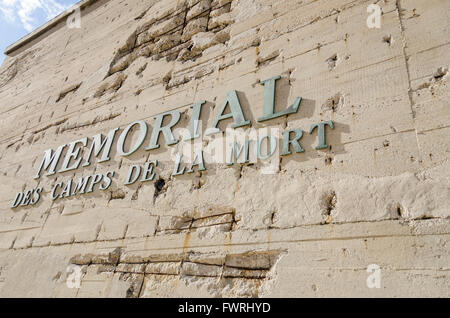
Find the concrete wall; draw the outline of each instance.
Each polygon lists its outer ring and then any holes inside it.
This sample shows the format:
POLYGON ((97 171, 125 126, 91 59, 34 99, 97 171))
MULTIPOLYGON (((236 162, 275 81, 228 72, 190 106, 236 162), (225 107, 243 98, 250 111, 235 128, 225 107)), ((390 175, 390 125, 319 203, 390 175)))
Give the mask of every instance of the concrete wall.
MULTIPOLYGON (((11 51, 0 69, 0 297, 145 297, 149 296, 260 297, 346 296, 367 297, 450 296, 449 215, 450 189, 449 177, 450 117, 448 79, 450 2, 442 0, 392 0, 376 1, 382 10, 381 28, 367 28, 368 6, 375 1, 360 0, 215 0, 123 1, 91 1, 82 9, 81 29, 68 29, 65 19, 22 46, 11 51), (254 128, 304 129, 301 143, 306 152, 280 157, 275 174, 263 174, 261 163, 231 165, 206 162, 207 170, 173 177, 172 149, 161 137, 161 149, 146 151, 142 148, 129 157, 120 157, 113 148, 112 160, 71 171, 34 179, 45 151, 87 136, 91 136, 144 119, 153 128, 156 115, 175 109, 183 113, 178 127, 188 127, 193 103, 206 100, 201 118, 205 127, 211 127, 228 92, 236 89, 245 115, 254 128), (113 170, 117 171, 111 189, 52 201, 51 188, 59 182, 113 170), (277 84, 277 107, 282 111, 300 95, 303 99, 298 113, 264 122, 256 122, 262 113, 264 87, 258 82, 282 74, 277 84), (156 180, 127 186, 122 183, 131 165, 159 159, 156 180), (16 192, 43 187, 42 199, 35 205, 10 209, 16 192), (316 150, 317 134, 307 134, 311 124, 332 120, 336 128, 326 130, 328 149, 316 150), (377 264, 381 269, 381 288, 367 288, 368 264, 377 264), (67 288, 68 265, 77 265, 81 270, 81 288, 67 288)), ((222 129, 233 124, 230 119, 220 124, 222 129)))

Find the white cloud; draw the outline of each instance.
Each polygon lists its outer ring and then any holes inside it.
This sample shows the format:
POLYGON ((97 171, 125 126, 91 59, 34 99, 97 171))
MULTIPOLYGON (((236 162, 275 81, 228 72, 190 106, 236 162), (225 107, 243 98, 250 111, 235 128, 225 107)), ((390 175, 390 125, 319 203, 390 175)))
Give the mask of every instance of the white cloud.
POLYGON ((17 1, 18 0, 2 0, 1 3, 7 6, 11 6, 15 4, 17 1))
POLYGON ((43 22, 41 21, 36 23, 36 14, 40 13, 45 15, 47 20, 49 20, 65 10, 68 6, 63 5, 56 0, 0 0, 0 11, 7 22, 12 23, 19 21, 24 28, 29 32, 43 22))
POLYGON ((6 22, 13 23, 14 23, 16 19, 15 18, 15 13, 13 9, 6 7, 0 7, 0 11, 3 15, 5 18, 6 22))

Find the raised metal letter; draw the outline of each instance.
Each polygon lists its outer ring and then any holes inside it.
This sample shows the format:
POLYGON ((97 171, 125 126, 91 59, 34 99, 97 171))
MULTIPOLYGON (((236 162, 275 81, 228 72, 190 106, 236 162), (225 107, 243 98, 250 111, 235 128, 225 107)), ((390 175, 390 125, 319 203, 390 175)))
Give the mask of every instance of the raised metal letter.
POLYGON ((292 145, 296 153, 300 153, 305 151, 301 146, 299 142, 298 141, 302 138, 303 134, 303 130, 296 128, 298 129, 291 129, 283 132, 283 146, 281 156, 283 156, 288 155, 292 153, 290 150, 290 145, 292 145), (295 137, 294 139, 290 139, 290 134, 295 131, 295 137))
POLYGON ((263 117, 257 119, 258 122, 261 122, 279 117, 290 114, 297 113, 302 99, 301 97, 298 97, 293 104, 283 111, 279 112, 275 114, 275 103, 276 85, 276 81, 282 77, 279 75, 266 80, 259 82, 264 85, 264 96, 263 113, 263 117))
POLYGON ((117 151, 119 155, 124 156, 128 156, 132 154, 138 150, 143 143, 146 137, 148 129, 147 125, 145 121, 140 120, 134 122, 127 126, 120 136, 117 145, 117 151), (134 146, 127 152, 125 152, 124 147, 125 142, 128 134, 133 127, 133 126, 138 125, 140 126, 140 132, 137 140, 134 146))
MULTIPOLYGON (((217 128, 218 123, 224 119, 233 118, 235 123, 230 127, 235 128, 245 126, 250 124, 250 121, 245 119, 239 100, 237 93, 234 89, 233 91, 229 92, 215 121, 213 128, 217 128), (223 115, 223 113, 229 103, 231 112, 227 114, 223 115)), ((216 132, 218 131, 213 131, 216 132)))
POLYGON ((159 115, 155 117, 156 121, 152 133, 149 146, 145 149, 150 150, 159 148, 160 146, 158 143, 160 132, 162 132, 164 136, 167 145, 174 145, 179 141, 174 138, 171 129, 172 127, 177 124, 180 119, 181 115, 179 111, 174 110, 159 115), (171 115, 172 118, 170 122, 167 126, 162 127, 163 120, 166 115, 171 115))
POLYGON ((327 143, 326 145, 325 126, 327 125, 332 129, 334 129, 334 123, 331 121, 326 121, 317 124, 313 124, 310 129, 310 134, 313 132, 316 127, 318 127, 319 144, 318 145, 315 149, 317 150, 329 148, 328 147, 327 143))

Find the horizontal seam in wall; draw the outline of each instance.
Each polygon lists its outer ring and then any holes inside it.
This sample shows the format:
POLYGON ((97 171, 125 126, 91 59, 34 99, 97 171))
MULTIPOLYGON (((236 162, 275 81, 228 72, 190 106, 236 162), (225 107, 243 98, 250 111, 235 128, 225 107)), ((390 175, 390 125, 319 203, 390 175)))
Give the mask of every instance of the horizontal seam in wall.
MULTIPOLYGON (((269 244, 290 243, 312 242, 327 241, 341 241, 374 238, 404 237, 440 236, 445 236, 450 234, 450 232, 446 232, 444 233, 428 233, 416 234, 412 233, 408 234, 395 234, 373 235, 362 236, 360 235, 348 237, 315 238, 294 240, 286 240, 270 241, 269 244)), ((69 243, 53 244, 42 246, 34 246, 26 248, 10 249, 3 249, 6 250, 21 250, 37 248, 44 248, 76 244, 89 244, 107 242, 121 241, 124 239, 99 240, 82 242, 73 242, 69 243)), ((236 242, 236 243, 200 245, 192 245, 188 248, 204 248, 222 246, 241 246, 264 245, 269 242, 248 242, 242 243, 236 242)), ((150 251, 171 250, 186 249, 182 245, 174 247, 158 248, 127 250, 127 252, 150 251)), ((382 222, 380 221, 367 222, 361 221, 363 222, 342 223, 344 224, 361 223, 369 223, 382 222)), ((283 230, 288 230, 294 228, 289 228, 285 229, 277 229, 278 231, 283 230)), ((305 227, 306 226, 300 226, 296 228, 305 227)), ((315 225, 319 227, 323 225, 315 225)))

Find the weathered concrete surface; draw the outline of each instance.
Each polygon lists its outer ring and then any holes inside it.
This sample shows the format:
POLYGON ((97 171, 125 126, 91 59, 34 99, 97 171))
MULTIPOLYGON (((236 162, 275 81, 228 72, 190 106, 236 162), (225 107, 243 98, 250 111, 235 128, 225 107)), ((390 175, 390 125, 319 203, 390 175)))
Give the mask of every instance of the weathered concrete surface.
POLYGON ((43 35, 9 54, 0 69, 0 256, 0 297, 196 297, 261 297, 346 296, 369 297, 450 296, 449 216, 450 190, 449 173, 450 121, 448 69, 449 65, 449 1, 393 0, 377 1, 383 12, 380 29, 366 27, 367 6, 375 1, 200 0, 138 1, 98 0, 82 10, 82 29, 67 29, 64 19, 43 35), (314 150, 318 136, 305 134, 301 142, 306 151, 281 158, 277 174, 261 174, 261 165, 209 165, 207 171, 179 177, 172 177, 171 148, 164 144, 156 151, 141 150, 126 159, 113 152, 112 160, 54 176, 33 180, 45 150, 143 119, 152 127, 155 115, 177 108, 184 114, 178 126, 186 127, 195 101, 207 100, 202 118, 210 128, 228 91, 237 89, 244 112, 254 127, 301 128, 306 131, 314 123, 333 119, 336 128, 327 134, 328 150, 314 150), (150 160, 160 160, 155 181, 127 187, 116 181, 110 190, 52 202, 49 189, 58 181, 113 169, 122 180, 131 165, 150 160), (282 74, 277 87, 277 103, 283 107, 291 104, 298 95, 303 97, 299 113, 261 123, 255 121, 262 114, 263 88, 258 81, 282 74), (37 206, 10 209, 15 193, 40 185, 46 190, 37 206), (67 288, 67 267, 73 263, 82 269, 81 289, 67 288), (368 264, 378 264, 381 269, 381 289, 366 287, 368 264))

